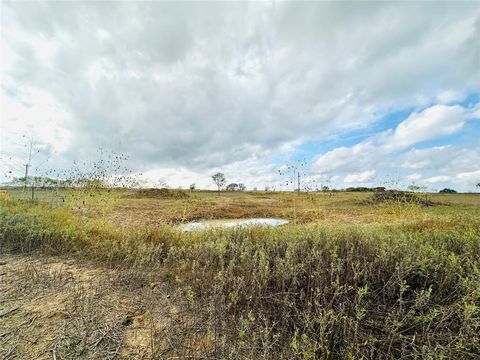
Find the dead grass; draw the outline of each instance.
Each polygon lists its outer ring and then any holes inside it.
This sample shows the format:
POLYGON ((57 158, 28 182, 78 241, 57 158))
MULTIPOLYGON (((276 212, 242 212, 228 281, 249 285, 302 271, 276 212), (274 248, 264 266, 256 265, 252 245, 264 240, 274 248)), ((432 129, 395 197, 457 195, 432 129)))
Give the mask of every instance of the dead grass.
POLYGON ((198 355, 209 352, 211 344, 199 317, 191 306, 183 292, 179 292, 159 280, 159 276, 148 272, 129 269, 106 269, 83 261, 57 257, 1 255, 0 260, 0 340, 0 359, 9 359, 161 359, 178 356, 184 353, 192 353, 193 348, 198 355))
POLYGON ((184 199, 189 197, 189 195, 186 191, 174 189, 161 188, 161 189, 152 188, 150 189, 145 189, 133 190, 124 196, 128 198, 152 198, 173 199, 184 199))

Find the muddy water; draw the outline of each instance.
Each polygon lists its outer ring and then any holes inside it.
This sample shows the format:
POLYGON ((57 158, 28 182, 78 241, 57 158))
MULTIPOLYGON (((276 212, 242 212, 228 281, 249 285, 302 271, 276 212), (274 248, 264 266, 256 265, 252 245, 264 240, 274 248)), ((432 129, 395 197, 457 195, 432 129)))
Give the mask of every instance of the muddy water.
POLYGON ((252 218, 250 219, 228 219, 208 220, 201 222, 192 222, 180 225, 179 229, 186 232, 206 230, 214 228, 231 228, 238 227, 261 226, 267 226, 274 227, 284 225, 288 223, 288 220, 271 218, 252 218))

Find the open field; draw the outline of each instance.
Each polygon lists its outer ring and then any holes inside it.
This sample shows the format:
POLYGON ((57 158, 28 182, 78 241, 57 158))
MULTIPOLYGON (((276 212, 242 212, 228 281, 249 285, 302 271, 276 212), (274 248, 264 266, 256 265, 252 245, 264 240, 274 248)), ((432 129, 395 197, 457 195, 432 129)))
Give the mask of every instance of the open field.
POLYGON ((31 193, 15 190, 0 203, 0 359, 106 359, 110 358, 139 359, 305 359, 416 358, 477 359, 480 355, 480 194, 418 194, 418 201, 372 201, 372 193, 316 193, 214 192, 166 190, 37 190, 35 202, 27 201, 31 193), (262 228, 218 230, 182 234, 175 226, 192 220, 270 217, 289 219, 291 224, 274 229, 262 228), (425 195, 432 206, 421 205, 425 195))

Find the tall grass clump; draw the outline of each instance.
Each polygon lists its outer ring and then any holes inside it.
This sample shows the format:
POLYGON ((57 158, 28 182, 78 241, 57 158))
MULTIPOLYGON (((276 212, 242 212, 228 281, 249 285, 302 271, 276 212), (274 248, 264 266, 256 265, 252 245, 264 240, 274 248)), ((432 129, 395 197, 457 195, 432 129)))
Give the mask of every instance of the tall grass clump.
POLYGON ((242 230, 205 235, 205 241, 199 242, 186 252, 171 257, 171 265, 188 264, 191 273, 183 275, 199 299, 206 297, 215 305, 211 311, 213 331, 218 331, 219 319, 230 319, 221 330, 225 340, 221 355, 242 358, 388 358, 417 357, 472 358, 480 354, 479 338, 480 322, 480 296, 478 250, 478 238, 457 233, 435 234, 408 233, 403 229, 387 229, 378 227, 370 229, 354 228, 337 230, 320 227, 293 227, 280 230, 242 230))
POLYGON ((53 255, 77 255, 100 261, 112 266, 117 265, 127 266, 157 263, 166 257, 167 247, 173 242, 181 244, 180 234, 172 230, 171 226, 161 226, 153 228, 137 229, 123 229, 115 226, 102 218, 90 219, 81 217, 62 207, 51 209, 42 204, 33 204, 28 202, 19 201, 1 204, 0 209, 0 252, 24 253, 37 252, 53 255))

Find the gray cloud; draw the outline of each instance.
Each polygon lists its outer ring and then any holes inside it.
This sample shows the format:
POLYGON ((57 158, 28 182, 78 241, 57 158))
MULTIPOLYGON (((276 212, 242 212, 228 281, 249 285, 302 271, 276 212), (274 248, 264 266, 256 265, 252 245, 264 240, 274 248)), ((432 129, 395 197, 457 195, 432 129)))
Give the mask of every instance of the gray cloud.
MULTIPOLYGON (((428 105, 444 91, 465 92, 480 90, 478 78, 480 6, 473 2, 409 2, 405 3, 353 2, 255 3, 149 2, 2 2, 2 39, 13 55, 4 71, 2 86, 5 97, 30 89, 39 89, 50 95, 57 106, 65 112, 65 120, 55 124, 71 134, 57 153, 63 161, 90 156, 101 146, 128 153, 138 168, 185 167, 200 172, 241 162, 256 156, 266 159, 280 152, 284 145, 310 139, 319 139, 339 129, 366 126, 389 112, 404 108, 428 105)), ((15 112, 2 109, 2 122, 11 122, 15 112)))

